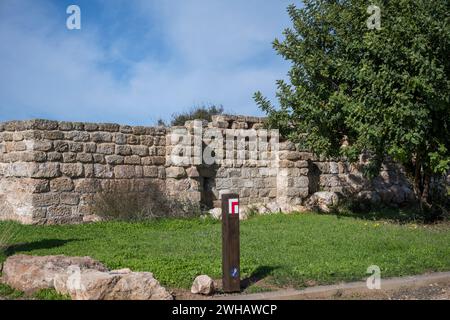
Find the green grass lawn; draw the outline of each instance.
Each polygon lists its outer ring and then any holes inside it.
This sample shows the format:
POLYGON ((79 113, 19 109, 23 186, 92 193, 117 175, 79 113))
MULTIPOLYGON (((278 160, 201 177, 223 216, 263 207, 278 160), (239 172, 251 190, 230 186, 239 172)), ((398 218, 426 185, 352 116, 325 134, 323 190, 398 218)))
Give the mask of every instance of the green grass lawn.
MULTIPOLYGON (((380 222, 328 215, 306 214, 285 215, 278 214, 255 217, 241 223, 241 264, 242 278, 250 277, 254 280, 268 278, 271 284, 277 287, 288 286, 301 287, 312 281, 318 284, 357 280, 367 278, 366 270, 371 264, 381 267, 382 277, 418 274, 430 271, 450 270, 450 229, 448 225, 433 226, 380 222)), ((171 288, 189 288, 196 275, 207 274, 216 279, 221 278, 221 225, 219 221, 197 219, 163 219, 140 223, 110 222, 80 225, 48 226, 27 226, 17 225, 18 233, 15 242, 20 244, 10 247, 7 251, 8 255, 21 253, 38 255, 61 254, 76 256, 90 256, 103 262, 111 269, 128 267, 136 271, 151 271, 162 284, 171 288)))

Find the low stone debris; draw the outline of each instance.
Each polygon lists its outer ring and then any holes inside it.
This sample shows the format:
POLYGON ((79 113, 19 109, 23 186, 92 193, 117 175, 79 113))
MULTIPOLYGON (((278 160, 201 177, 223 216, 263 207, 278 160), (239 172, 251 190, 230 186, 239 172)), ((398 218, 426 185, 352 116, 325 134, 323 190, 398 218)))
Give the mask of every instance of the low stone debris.
POLYGON ((306 207, 311 210, 317 210, 323 212, 330 212, 333 208, 337 206, 339 202, 339 198, 338 194, 334 192, 322 191, 321 192, 317 192, 312 195, 306 202, 306 207))
POLYGON ((123 269, 110 271, 101 263, 89 257, 45 256, 41 257, 21 255, 16 255, 8 258, 4 263, 2 281, 15 289, 30 293, 43 289, 53 288, 59 293, 68 295, 75 300, 173 300, 172 296, 154 277, 151 272, 134 272, 129 269, 123 269))

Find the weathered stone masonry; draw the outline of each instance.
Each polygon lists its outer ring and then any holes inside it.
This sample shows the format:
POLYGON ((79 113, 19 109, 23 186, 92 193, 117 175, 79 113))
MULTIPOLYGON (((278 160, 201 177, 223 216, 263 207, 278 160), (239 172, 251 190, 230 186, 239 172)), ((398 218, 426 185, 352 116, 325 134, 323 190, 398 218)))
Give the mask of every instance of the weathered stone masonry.
MULTIPOLYGON (((412 195, 411 188, 395 165, 385 165, 380 176, 371 182, 364 179, 358 168, 345 162, 318 158, 308 152, 299 151, 291 142, 281 142, 278 150, 267 150, 271 161, 232 163, 220 162, 214 165, 196 164, 189 163, 174 165, 170 156, 177 142, 173 135, 176 128, 128 126, 114 124, 101 124, 32 120, 28 121, 13 121, 0 124, 0 219, 11 219, 30 224, 77 223, 92 219, 92 204, 97 193, 119 185, 131 192, 144 192, 156 184, 167 195, 202 203, 211 208, 220 206, 220 195, 225 192, 239 192, 243 208, 256 207, 261 211, 292 210, 299 209, 310 195, 317 191, 326 190, 381 200, 386 202, 401 203, 410 199, 412 195)), ((216 116, 211 123, 204 123, 204 127, 215 128, 223 133, 230 129, 249 130, 261 128, 262 119, 254 117, 228 116, 216 116)), ((192 133, 192 122, 187 122, 185 128, 192 133)))

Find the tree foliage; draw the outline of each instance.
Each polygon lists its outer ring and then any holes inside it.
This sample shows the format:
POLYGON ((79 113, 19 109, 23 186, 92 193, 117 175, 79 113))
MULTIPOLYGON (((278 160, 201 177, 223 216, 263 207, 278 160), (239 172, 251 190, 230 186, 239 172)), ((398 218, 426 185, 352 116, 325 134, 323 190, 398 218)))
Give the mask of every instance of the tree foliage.
POLYGON ((431 178, 448 172, 450 163, 450 51, 450 2, 446 0, 384 0, 370 2, 361 0, 305 0, 303 7, 289 6, 288 11, 294 26, 284 31, 284 41, 275 40, 273 44, 277 52, 292 64, 289 74, 289 82, 277 81, 279 108, 274 107, 259 91, 255 95, 255 100, 268 115, 270 125, 280 129, 281 134, 320 154, 328 156, 344 156, 354 162, 362 152, 372 154, 367 173, 377 174, 383 161, 388 156, 403 164, 414 181, 415 192, 426 203, 429 199, 431 178), (369 29, 366 22, 370 15, 367 10, 370 3, 381 8, 381 30, 369 29))

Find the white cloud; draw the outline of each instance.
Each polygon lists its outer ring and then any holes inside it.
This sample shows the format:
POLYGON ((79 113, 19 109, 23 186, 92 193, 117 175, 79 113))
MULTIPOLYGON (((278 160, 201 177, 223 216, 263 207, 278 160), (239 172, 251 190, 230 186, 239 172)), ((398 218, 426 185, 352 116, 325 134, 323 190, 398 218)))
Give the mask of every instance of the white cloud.
MULTIPOLYGON (((148 124, 160 117, 168 117, 171 113, 202 103, 217 103, 236 113, 259 113, 251 97, 257 89, 271 95, 275 90, 275 80, 284 76, 288 67, 279 57, 264 59, 265 64, 253 63, 266 53, 274 37, 280 35, 287 22, 285 10, 287 2, 276 0, 262 2, 254 0, 248 1, 191 0, 187 1, 148 1, 132 2, 139 14, 157 19, 161 25, 159 31, 169 51, 169 56, 158 59, 150 55, 137 62, 127 59, 127 47, 121 38, 113 39, 108 52, 99 44, 102 36, 101 27, 88 33, 83 30, 77 33, 65 30, 65 22, 53 6, 38 4, 34 1, 3 0, 0 4, 0 119, 41 117, 70 120, 95 121, 105 121, 148 124), (117 74, 107 68, 99 67, 103 62, 111 59, 121 60, 128 67, 126 80, 116 78, 117 74)), ((150 41, 151 37, 142 37, 150 41)))

